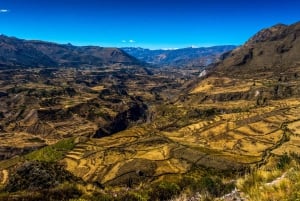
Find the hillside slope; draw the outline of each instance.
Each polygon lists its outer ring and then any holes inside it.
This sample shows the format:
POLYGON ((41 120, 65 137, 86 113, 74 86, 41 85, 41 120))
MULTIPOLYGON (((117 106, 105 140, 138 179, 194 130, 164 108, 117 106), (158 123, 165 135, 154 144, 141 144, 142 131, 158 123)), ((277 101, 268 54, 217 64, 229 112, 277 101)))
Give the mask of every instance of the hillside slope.
POLYGON ((121 63, 124 64, 136 64, 140 63, 138 60, 119 49, 115 48, 106 48, 94 46, 74 46, 69 44, 65 45, 41 41, 24 40, 12 37, 1 35, 0 38, 0 66, 5 67, 5 66, 22 67, 53 67, 62 66, 67 67, 90 66, 101 66, 107 64, 121 63))
POLYGON ((271 72, 274 73, 282 73, 289 69, 293 68, 300 65, 300 23, 296 23, 289 26, 281 24, 262 30, 249 39, 244 45, 225 55, 225 59, 220 62, 216 67, 216 71, 222 73, 234 76, 237 75, 250 76, 257 75, 261 73, 271 72))

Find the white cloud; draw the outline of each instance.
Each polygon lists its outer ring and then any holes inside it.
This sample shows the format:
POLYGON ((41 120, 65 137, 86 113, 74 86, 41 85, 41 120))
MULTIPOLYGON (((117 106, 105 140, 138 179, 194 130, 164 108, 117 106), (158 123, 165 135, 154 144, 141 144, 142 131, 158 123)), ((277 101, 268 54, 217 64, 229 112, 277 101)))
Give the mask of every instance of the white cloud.
POLYGON ((10 11, 7 9, 0 9, 0 13, 6 13, 10 11))
POLYGON ((129 43, 135 43, 137 41, 131 40, 129 40, 129 43))
POLYGON ((124 43, 128 42, 125 40, 120 41, 123 43, 124 43))
POLYGON ((176 50, 180 48, 178 48, 161 48, 161 50, 176 50))

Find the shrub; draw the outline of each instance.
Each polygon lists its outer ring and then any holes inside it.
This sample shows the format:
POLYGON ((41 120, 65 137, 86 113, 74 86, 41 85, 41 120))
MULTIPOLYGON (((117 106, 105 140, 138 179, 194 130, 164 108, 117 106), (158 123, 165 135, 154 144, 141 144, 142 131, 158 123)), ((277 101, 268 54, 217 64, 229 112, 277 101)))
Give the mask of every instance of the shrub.
POLYGON ((47 200, 51 201, 54 200, 66 200, 66 201, 72 198, 79 198, 82 194, 82 192, 75 186, 77 185, 69 184, 65 184, 55 188, 47 190, 42 190, 41 192, 43 200, 47 200))
POLYGON ((54 188, 41 190, 33 191, 23 191, 25 192, 20 191, 13 194, 8 194, 10 193, 4 194, 0 194, 0 200, 4 200, 25 201, 42 201, 40 200, 47 201, 67 201, 71 199, 78 199, 82 194, 75 185, 71 184, 64 184, 54 188))
POLYGON ((198 180, 195 178, 191 176, 184 176, 180 182, 179 184, 182 189, 189 189, 194 192, 198 192, 202 189, 199 188, 199 180, 198 180))
POLYGON ((154 186, 150 194, 150 200, 157 201, 161 201, 168 200, 177 195, 179 195, 180 191, 180 187, 177 184, 168 182, 163 182, 159 184, 155 186, 154 186))
POLYGON ((286 153, 285 152, 282 156, 281 155, 277 164, 277 168, 279 169, 283 169, 288 165, 289 165, 291 161, 291 157, 286 153))
POLYGON ((217 176, 213 176, 208 175, 204 176, 195 177, 191 176, 184 176, 182 180, 180 182, 180 187, 183 189, 188 189, 193 193, 197 192, 201 192, 203 194, 209 194, 211 198, 212 197, 219 197, 225 194, 230 192, 235 188, 235 184, 233 182, 229 183, 225 183, 217 176))
POLYGON ((145 201, 149 200, 148 195, 144 195, 140 193, 134 192, 129 192, 125 194, 119 197, 118 197, 117 201, 145 201))
POLYGON ((86 195, 84 196, 81 197, 85 200, 92 201, 115 201, 115 199, 110 195, 102 193, 96 192, 98 193, 93 193, 93 195, 89 196, 86 195))
POLYGON ((9 181, 5 189, 9 192, 14 192, 22 190, 27 190, 31 191, 47 189, 52 188, 64 183, 66 180, 71 182, 79 180, 69 172, 64 169, 64 167, 58 164, 45 162, 32 161, 30 162, 26 162, 17 168, 14 174, 9 177, 9 181))
POLYGON ((206 176, 202 178, 201 177, 199 184, 201 189, 202 189, 210 194, 214 196, 218 196, 222 193, 220 193, 222 186, 222 182, 219 178, 215 179, 210 178, 212 177, 206 176))

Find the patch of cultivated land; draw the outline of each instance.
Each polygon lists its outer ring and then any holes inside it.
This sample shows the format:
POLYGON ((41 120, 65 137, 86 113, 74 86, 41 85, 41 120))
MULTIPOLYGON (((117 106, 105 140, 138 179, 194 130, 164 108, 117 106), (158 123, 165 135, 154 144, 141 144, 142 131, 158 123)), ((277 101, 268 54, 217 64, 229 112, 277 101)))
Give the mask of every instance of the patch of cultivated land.
MULTIPOLYGON (((77 145, 76 153, 70 152, 64 160, 67 165, 67 169, 79 176, 85 173, 84 177, 88 182, 97 181, 105 185, 118 185, 129 181, 138 182, 152 178, 158 179, 163 176, 171 174, 180 174, 188 172, 194 166, 224 170, 238 169, 248 165, 254 165, 269 156, 269 152, 281 154, 289 151, 286 147, 293 149, 300 145, 300 140, 297 135, 291 132, 298 129, 299 123, 297 119, 300 105, 295 99, 286 99, 281 101, 271 102, 265 106, 256 106, 254 101, 249 101, 245 104, 250 107, 244 112, 225 112, 206 118, 189 119, 184 124, 180 123, 187 113, 182 112, 195 108, 182 106, 172 106, 172 112, 168 113, 169 108, 154 122, 131 128, 113 135, 99 139, 91 139, 77 145), (178 115, 175 110, 179 110, 183 115, 172 123, 172 115, 178 115), (166 117, 170 122, 164 122, 166 117)), ((220 105, 224 112, 227 106, 231 110, 237 106, 241 106, 226 101, 226 105, 220 105)), ((216 105, 212 103, 212 107, 216 110, 216 105)), ((206 110, 211 105, 205 104, 206 110)))
MULTIPOLYGON (((300 103, 297 97, 275 98, 269 90, 273 90, 275 81, 245 79, 241 80, 224 77, 210 77, 187 91, 182 89, 180 84, 181 78, 171 79, 166 76, 138 74, 134 77, 128 73, 122 74, 122 78, 114 72, 86 70, 69 71, 60 71, 53 75, 54 77, 39 87, 30 81, 19 88, 11 85, 7 86, 3 84, 3 89, 9 89, 8 97, 1 97, 5 101, 0 103, 11 109, 10 111, 3 108, 1 112, 7 118, 2 118, 0 122, 3 126, 1 146, 6 146, 18 142, 16 148, 23 147, 43 146, 55 144, 65 138, 75 138, 74 147, 59 153, 55 157, 49 156, 49 160, 59 159, 71 173, 89 183, 96 183, 106 186, 129 186, 136 184, 159 181, 164 178, 177 177, 188 174, 196 168, 226 172, 244 171, 248 167, 264 164, 272 154, 281 155, 286 152, 292 151, 299 153, 300 141, 299 124, 300 103), (63 87, 56 86, 65 74, 69 75, 63 87)), ((12 159, 2 163, 1 169, 7 169, 21 160, 12 159)), ((34 160, 34 156, 44 160, 40 153, 30 155, 30 160, 34 160)), ((298 85, 298 81, 294 81, 292 85, 298 85)))

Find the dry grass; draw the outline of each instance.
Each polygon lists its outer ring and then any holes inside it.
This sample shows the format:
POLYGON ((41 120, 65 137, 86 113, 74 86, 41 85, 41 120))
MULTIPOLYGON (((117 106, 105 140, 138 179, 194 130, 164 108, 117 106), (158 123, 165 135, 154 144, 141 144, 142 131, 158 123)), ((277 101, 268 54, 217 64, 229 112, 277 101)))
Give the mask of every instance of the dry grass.
MULTIPOLYGON (((254 82, 251 80, 246 80, 240 81, 242 80, 237 80, 225 77, 218 78, 216 77, 210 77, 200 82, 196 87, 191 90, 190 94, 203 93, 213 94, 217 94, 227 92, 225 93, 240 92, 245 92, 250 90, 253 85, 254 82)), ((261 86, 262 84, 258 82, 254 85, 257 86, 261 86)))
POLYGON ((292 123, 288 124, 288 130, 289 128, 291 132, 296 135, 300 135, 300 120, 298 121, 296 121, 292 123))
POLYGON ((104 89, 105 87, 102 85, 97 86, 91 87, 92 90, 96 91, 100 91, 104 89))
POLYGON ((274 150, 271 152, 277 155, 282 155, 283 153, 287 153, 294 152, 300 154, 300 136, 296 136, 292 135, 289 137, 289 141, 286 142, 282 144, 283 145, 274 150))
POLYGON ((300 176, 300 172, 298 167, 294 167, 287 170, 280 170, 276 169, 272 170, 258 170, 254 172, 242 179, 239 179, 237 183, 238 188, 247 196, 249 201, 259 201, 288 200, 292 201, 293 200, 297 200, 300 198, 300 194, 298 193, 300 189, 300 181, 299 183, 300 176))
MULTIPOLYGON (((115 180, 121 172, 125 174, 137 171, 138 167, 132 167, 124 172, 120 168, 134 160, 143 160, 152 161, 156 166, 153 176, 163 176, 167 174, 177 174, 188 172, 193 162, 199 160, 200 164, 206 165, 219 166, 219 162, 213 163, 208 162, 209 158, 219 157, 227 161, 231 161, 243 163, 254 163, 260 161, 265 151, 272 148, 279 143, 283 136, 285 131, 281 124, 286 123, 289 129, 296 130, 298 125, 295 121, 296 107, 286 110, 283 114, 279 107, 279 102, 259 108, 255 107, 249 107, 251 102, 241 102, 242 105, 247 106, 247 111, 240 111, 216 115, 209 119, 199 119, 199 121, 192 121, 181 127, 172 129, 171 131, 160 131, 153 129, 156 125, 150 124, 146 124, 142 126, 136 126, 111 136, 99 139, 92 139, 80 145, 86 148, 77 150, 78 153, 74 159, 70 159, 66 158, 68 169, 76 175, 84 178, 88 181, 95 181, 106 182, 115 180), (203 154, 208 154, 208 158, 200 159, 203 154), (183 151, 175 151, 180 148, 183 151), (187 148, 192 148, 188 152, 187 148)), ((281 154, 294 148, 300 140, 295 136, 290 136, 290 141, 278 146, 272 153, 281 154)), ((186 109, 184 105, 179 105, 175 107, 170 107, 170 113, 167 113, 165 117, 166 122, 158 122, 162 125, 167 124, 167 120, 175 114, 183 116, 187 114, 186 109)), ((228 102, 230 103, 222 106, 223 109, 227 107, 231 109, 241 106, 235 102, 228 102)), ((261 175, 266 181, 271 175, 276 173, 272 172, 267 175, 261 175)), ((206 107, 211 108, 214 103, 196 107, 199 108, 206 107)), ((258 174, 268 174, 262 172, 258 174)), ((282 103, 281 106, 286 104, 282 103)))
POLYGON ((189 164, 184 162, 177 159, 171 159, 169 160, 161 161, 157 163, 158 165, 158 166, 155 172, 155 176, 158 176, 166 174, 181 174, 186 173, 190 166, 189 164))

